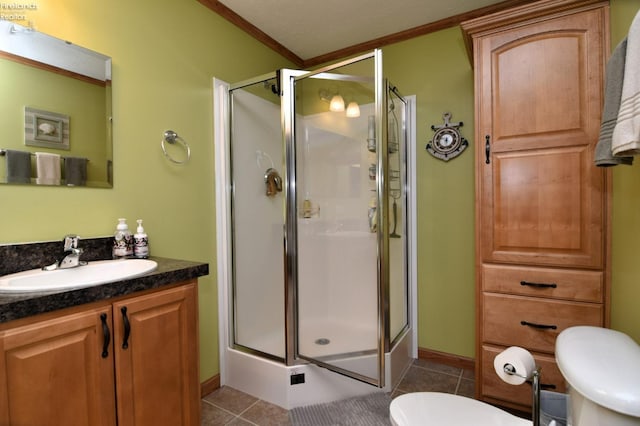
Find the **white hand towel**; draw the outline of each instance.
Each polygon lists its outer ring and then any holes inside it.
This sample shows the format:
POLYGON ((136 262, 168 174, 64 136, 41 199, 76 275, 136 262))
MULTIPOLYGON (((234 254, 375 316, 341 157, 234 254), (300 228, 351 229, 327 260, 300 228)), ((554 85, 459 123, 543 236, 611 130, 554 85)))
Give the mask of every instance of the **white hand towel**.
POLYGON ((625 64, 625 69, 620 107, 617 122, 613 132, 612 141, 612 151, 614 155, 619 156, 635 155, 640 154, 640 12, 638 12, 635 17, 631 25, 627 39, 627 50, 625 64))
POLYGON ((36 183, 42 185, 60 185, 61 174, 60 155, 40 152, 35 152, 37 173, 36 183))

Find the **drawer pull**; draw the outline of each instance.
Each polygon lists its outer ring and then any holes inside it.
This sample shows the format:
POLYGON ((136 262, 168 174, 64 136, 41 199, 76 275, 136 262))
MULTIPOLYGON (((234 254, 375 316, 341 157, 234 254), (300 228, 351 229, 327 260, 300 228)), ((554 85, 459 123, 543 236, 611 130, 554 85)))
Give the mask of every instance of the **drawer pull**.
POLYGON ((557 329, 557 325, 552 325, 538 324, 525 321, 520 321, 521 325, 539 329, 553 329, 553 330, 557 329))
POLYGON ((553 283, 547 284, 549 283, 538 283, 532 282, 522 281, 521 280, 520 285, 525 286, 527 286, 539 288, 557 288, 557 284, 553 283))

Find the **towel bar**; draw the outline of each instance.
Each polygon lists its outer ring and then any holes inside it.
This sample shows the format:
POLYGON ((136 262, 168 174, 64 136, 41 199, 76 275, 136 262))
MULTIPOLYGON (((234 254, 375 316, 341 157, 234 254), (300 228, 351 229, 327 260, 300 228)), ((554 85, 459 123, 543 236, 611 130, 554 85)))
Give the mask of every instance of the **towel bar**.
MULTIPOLYGON (((8 150, 0 148, 0 156, 5 156, 8 150)), ((70 157, 60 156, 61 160, 63 160, 66 158, 73 158, 75 157, 70 157)), ((33 157, 35 157, 35 153, 34 152, 30 152, 30 155, 33 157)), ((90 161, 88 158, 87 161, 90 161)))

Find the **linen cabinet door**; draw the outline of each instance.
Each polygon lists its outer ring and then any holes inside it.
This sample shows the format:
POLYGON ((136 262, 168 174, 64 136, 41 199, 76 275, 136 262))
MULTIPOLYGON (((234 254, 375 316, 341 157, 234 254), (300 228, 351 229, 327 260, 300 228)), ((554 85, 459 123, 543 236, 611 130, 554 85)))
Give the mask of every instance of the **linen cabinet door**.
POLYGON ((478 123, 475 138, 487 148, 477 150, 477 161, 481 216, 481 254, 483 262, 493 262, 585 268, 599 268, 603 267, 604 189, 604 172, 593 164, 593 150, 599 134, 603 85, 603 10, 595 9, 508 30, 476 41, 478 49, 476 76, 478 123))
POLYGON ((108 306, 25 325, 0 332, 0 425, 94 426, 115 426, 114 366, 111 342, 111 307, 108 306))
POLYGON ((195 282, 189 284, 124 300, 114 304, 114 347, 116 354, 116 389, 119 426, 173 425, 177 426, 200 425, 200 412, 199 361, 197 327, 197 296, 195 282))

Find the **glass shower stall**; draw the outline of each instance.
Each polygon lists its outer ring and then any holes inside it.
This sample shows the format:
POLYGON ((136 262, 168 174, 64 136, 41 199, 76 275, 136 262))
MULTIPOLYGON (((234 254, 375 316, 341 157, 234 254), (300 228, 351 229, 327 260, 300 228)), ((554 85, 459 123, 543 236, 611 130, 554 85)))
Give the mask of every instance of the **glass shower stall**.
POLYGON ((382 53, 378 50, 315 71, 283 70, 231 85, 219 85, 216 100, 217 157, 216 162, 219 301, 221 382, 286 408, 391 388, 408 365, 414 352, 410 320, 411 301, 408 197, 407 138, 408 101, 382 75, 382 53))

